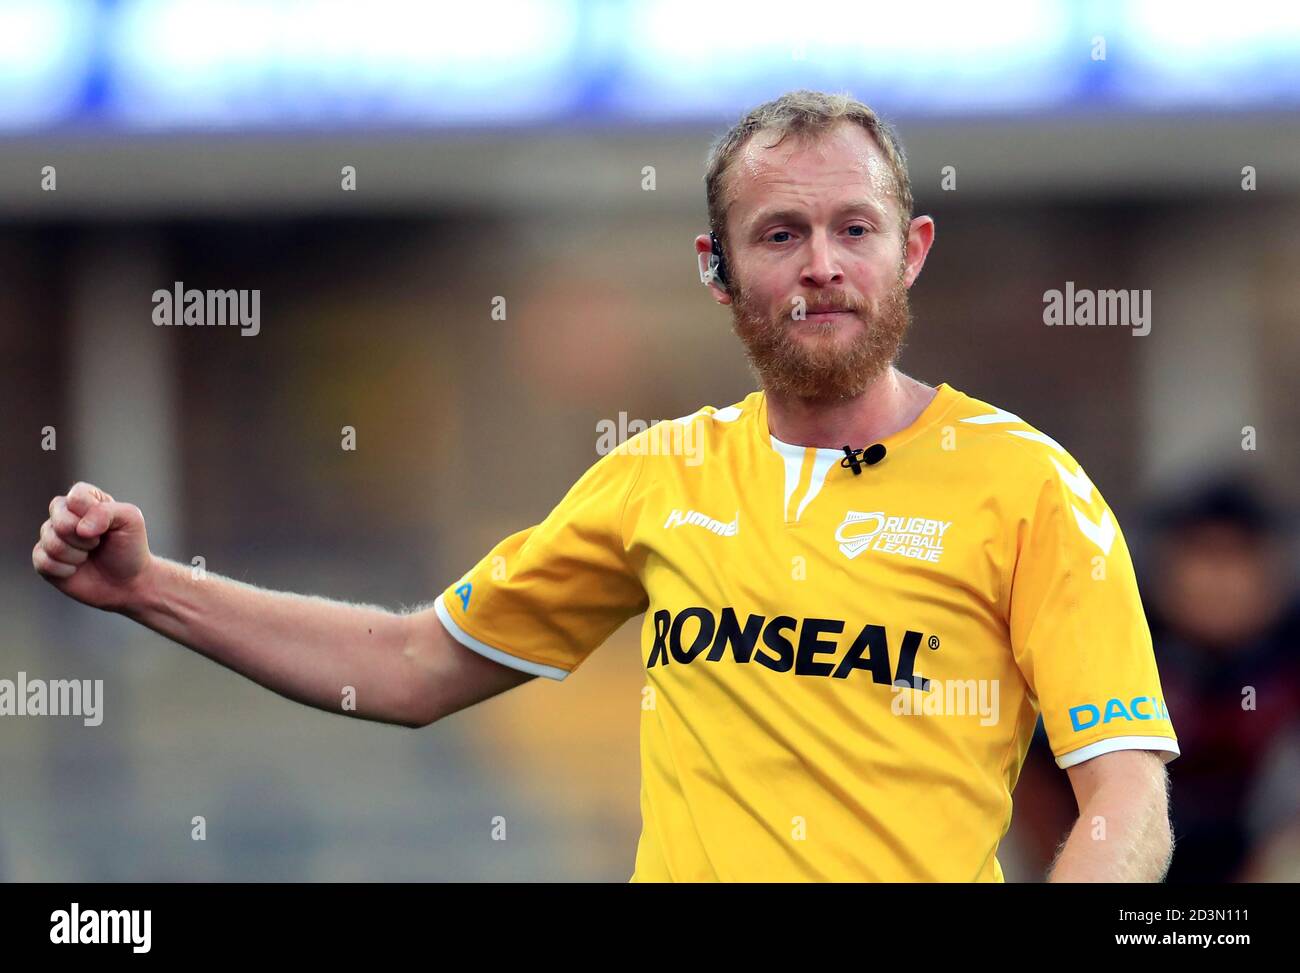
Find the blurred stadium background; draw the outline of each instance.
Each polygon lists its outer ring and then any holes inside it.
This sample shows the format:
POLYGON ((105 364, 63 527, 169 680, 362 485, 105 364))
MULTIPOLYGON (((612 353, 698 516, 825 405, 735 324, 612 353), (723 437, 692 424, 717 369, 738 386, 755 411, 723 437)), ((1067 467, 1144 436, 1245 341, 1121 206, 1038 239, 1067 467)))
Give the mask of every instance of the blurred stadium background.
MULTIPOLYGON (((641 680, 635 624, 627 625, 562 686, 541 680, 421 732, 350 721, 291 704, 142 629, 66 601, 32 572, 28 556, 51 496, 86 478, 145 510, 154 552, 263 586, 399 607, 427 602, 504 535, 539 520, 594 459, 600 420, 668 418, 737 401, 754 387, 726 313, 699 286, 691 240, 705 227, 703 163, 709 142, 749 107, 796 87, 852 92, 894 121, 908 149, 918 209, 937 218, 937 243, 913 295, 915 323, 902 368, 1013 410, 1066 444, 1108 498, 1138 560, 1182 757, 1172 764, 1180 880, 1300 877, 1294 516, 1300 440, 1300 14, 1297 7, 1140 2, 943 4, 599 2, 366 3, 0 0, 0 397, 1 677, 104 679, 105 721, 93 729, 74 719, 0 719, 0 878, 7 880, 626 880, 639 831, 637 731, 641 680), (179 281, 192 288, 260 288, 262 331, 153 327, 151 293, 179 281), (1043 294, 1065 286, 1151 289, 1152 329, 1044 327, 1043 294), (193 816, 207 818, 207 841, 190 840, 193 816), (357 429, 357 451, 339 448, 345 425, 357 429), (342 167, 355 166, 356 191, 342 190, 342 167), (1246 685, 1258 689, 1257 709, 1241 708, 1246 685), (498 814, 509 840, 491 840, 498 814)), ((1009 879, 1036 880, 1072 819, 1069 785, 1038 739, 1000 855, 1009 879)))

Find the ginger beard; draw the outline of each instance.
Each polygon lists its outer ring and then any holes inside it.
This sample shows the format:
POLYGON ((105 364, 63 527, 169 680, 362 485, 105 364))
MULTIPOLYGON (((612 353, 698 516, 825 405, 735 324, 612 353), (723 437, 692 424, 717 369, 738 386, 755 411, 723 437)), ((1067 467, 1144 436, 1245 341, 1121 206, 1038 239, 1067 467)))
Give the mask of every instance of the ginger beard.
POLYGON ((905 265, 900 260, 899 272, 889 291, 875 309, 842 294, 808 295, 807 306, 827 306, 854 311, 859 321, 812 323, 793 320, 793 307, 771 316, 756 302, 737 279, 733 289, 733 329, 746 347, 747 357, 766 392, 791 395, 810 400, 833 400, 857 397, 896 361, 911 320, 907 286, 903 279, 905 265), (856 332, 847 340, 837 333, 848 326, 856 332))

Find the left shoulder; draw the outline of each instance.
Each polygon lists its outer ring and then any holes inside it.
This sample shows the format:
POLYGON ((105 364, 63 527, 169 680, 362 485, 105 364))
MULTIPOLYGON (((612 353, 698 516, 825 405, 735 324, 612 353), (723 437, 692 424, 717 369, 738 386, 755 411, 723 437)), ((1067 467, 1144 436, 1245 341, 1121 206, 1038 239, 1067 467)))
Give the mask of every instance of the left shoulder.
POLYGON ((946 421, 957 430, 955 437, 960 452, 962 443, 974 447, 978 471, 1006 517, 1015 522, 1029 524, 1044 516, 1073 524, 1105 554, 1109 554, 1119 534, 1118 523, 1101 493, 1081 465, 1061 443, 1015 413, 963 394, 946 421))
POLYGON ((947 423, 956 430, 955 439, 959 450, 963 441, 978 447, 983 457, 1011 479, 1021 482, 1028 481, 1037 485, 1063 478, 1068 481, 1086 478, 1079 463, 1062 443, 1016 413, 958 391, 959 398, 947 415, 947 423))

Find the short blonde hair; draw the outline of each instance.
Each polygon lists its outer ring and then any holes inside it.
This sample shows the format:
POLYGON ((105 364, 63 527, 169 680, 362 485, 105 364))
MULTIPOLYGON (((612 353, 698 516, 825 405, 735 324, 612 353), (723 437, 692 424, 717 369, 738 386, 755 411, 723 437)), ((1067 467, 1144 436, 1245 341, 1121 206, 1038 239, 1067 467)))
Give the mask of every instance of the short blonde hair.
POLYGON ((750 138, 757 132, 772 131, 778 136, 768 147, 779 145, 788 134, 808 141, 822 135, 844 120, 858 124, 870 134, 886 158, 895 180, 904 243, 912 214, 913 199, 903 146, 895 131, 868 106, 846 94, 832 94, 800 89, 754 108, 712 145, 706 164, 705 183, 710 226, 726 254, 729 250, 726 217, 730 202, 726 197, 725 179, 732 162, 750 138))

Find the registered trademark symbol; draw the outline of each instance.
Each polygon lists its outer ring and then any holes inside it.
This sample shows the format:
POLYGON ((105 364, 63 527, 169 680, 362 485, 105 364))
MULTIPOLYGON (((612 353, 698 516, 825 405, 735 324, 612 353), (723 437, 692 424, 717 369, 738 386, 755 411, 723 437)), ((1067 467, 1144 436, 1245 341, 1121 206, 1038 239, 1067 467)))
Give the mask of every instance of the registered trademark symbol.
POLYGON ((931 635, 928 640, 928 648, 932 650, 936 650, 939 648, 940 642, 939 638, 935 635, 931 635))

